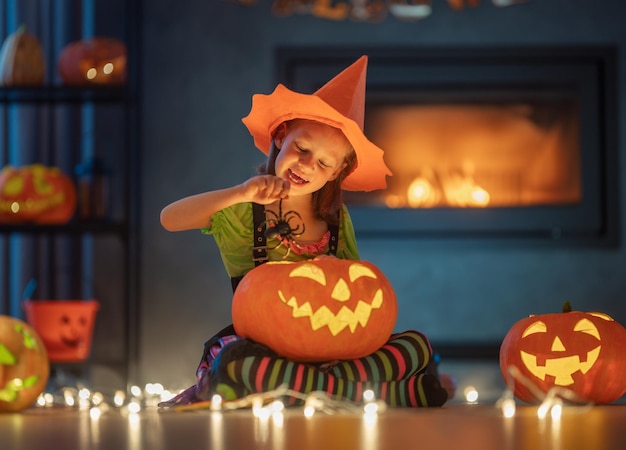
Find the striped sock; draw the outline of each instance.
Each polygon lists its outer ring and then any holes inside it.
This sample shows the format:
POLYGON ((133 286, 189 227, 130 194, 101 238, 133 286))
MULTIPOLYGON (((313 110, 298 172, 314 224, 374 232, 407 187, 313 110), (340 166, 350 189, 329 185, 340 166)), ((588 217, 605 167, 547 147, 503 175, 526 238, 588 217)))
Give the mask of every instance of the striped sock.
POLYGON ((339 361, 326 371, 338 378, 356 381, 389 381, 405 379, 425 369, 429 362, 432 354, 431 346, 426 336, 419 332, 413 330, 393 335, 389 341, 377 351, 365 357, 353 360, 339 361))

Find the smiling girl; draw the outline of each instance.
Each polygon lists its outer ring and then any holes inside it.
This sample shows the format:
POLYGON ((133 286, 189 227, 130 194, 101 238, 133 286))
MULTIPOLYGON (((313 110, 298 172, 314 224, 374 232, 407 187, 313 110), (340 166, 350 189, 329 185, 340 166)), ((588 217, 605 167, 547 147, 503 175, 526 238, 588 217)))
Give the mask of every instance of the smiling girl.
MULTIPOLYGON (((352 222, 342 199, 342 190, 370 191, 384 188, 390 172, 383 160, 383 151, 365 137, 363 127, 367 57, 363 56, 313 94, 301 94, 279 85, 271 95, 254 95, 251 113, 243 119, 257 147, 268 157, 256 176, 232 187, 188 196, 169 205, 161 211, 161 222, 165 229, 172 231, 198 229, 214 237, 234 290, 243 276, 255 267, 268 261, 285 260, 293 261, 329 257, 358 260, 359 256, 352 222)), ((292 389, 305 390, 305 386, 325 386, 329 394, 342 396, 358 402, 357 393, 369 387, 392 406, 440 406, 448 399, 435 374, 427 373, 432 351, 427 338, 417 331, 409 331, 391 336, 387 344, 369 356, 352 361, 332 361, 314 366, 283 359, 265 346, 239 337, 231 324, 205 343, 205 350, 196 373, 197 383, 162 406, 173 406, 209 399, 216 391, 228 399, 234 399, 260 386, 271 390, 276 382, 287 382, 292 389), (280 380, 270 374, 284 373, 280 380)))

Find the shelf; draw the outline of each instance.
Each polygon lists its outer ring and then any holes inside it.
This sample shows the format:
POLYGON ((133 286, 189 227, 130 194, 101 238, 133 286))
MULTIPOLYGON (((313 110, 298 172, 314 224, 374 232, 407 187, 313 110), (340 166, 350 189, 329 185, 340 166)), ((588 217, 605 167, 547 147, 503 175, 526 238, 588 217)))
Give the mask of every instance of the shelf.
MULTIPOLYGON (((139 265, 138 228, 139 220, 140 93, 138 79, 141 59, 139 44, 141 33, 141 0, 89 0, 79 15, 70 8, 58 7, 49 0, 33 0, 21 7, 0 7, 0 29, 10 29, 14 15, 19 19, 33 19, 29 27, 34 36, 41 36, 47 61, 58 61, 59 39, 70 41, 98 35, 115 37, 126 43, 128 50, 128 71, 126 84, 90 84, 78 86, 65 85, 52 66, 46 69, 46 81, 38 86, 0 86, 0 166, 39 163, 60 169, 76 183, 74 167, 92 157, 102 159, 111 175, 105 191, 111 208, 105 217, 84 219, 78 210, 66 224, 9 223, 8 215, 0 225, 0 314, 19 312, 23 288, 30 279, 38 279, 37 298, 96 298, 100 301, 99 324, 94 330, 93 345, 86 369, 102 365, 106 373, 134 383, 138 373, 139 325, 139 265)), ((54 367, 70 371, 81 368, 82 363, 53 363, 54 367)))
POLYGON ((118 234, 123 235, 127 230, 127 226, 124 222, 84 221, 75 221, 64 224, 55 225, 41 224, 0 224, 0 234, 8 234, 12 233, 21 234, 64 234, 71 235, 94 234, 118 234))
POLYGON ((0 103, 35 103, 39 104, 44 103, 79 103, 92 102, 101 103, 120 102, 130 99, 130 91, 128 85, 122 85, 118 86, 44 86, 22 87, 4 87, 0 88, 0 103))

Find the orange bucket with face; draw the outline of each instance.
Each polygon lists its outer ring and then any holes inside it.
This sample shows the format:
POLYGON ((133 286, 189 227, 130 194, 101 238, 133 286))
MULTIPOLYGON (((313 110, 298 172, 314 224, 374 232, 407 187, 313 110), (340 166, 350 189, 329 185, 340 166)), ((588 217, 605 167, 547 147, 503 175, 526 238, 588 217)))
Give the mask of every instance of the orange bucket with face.
POLYGON ((27 300, 23 303, 27 321, 35 330, 41 338, 48 353, 49 361, 54 362, 80 362, 86 360, 90 354, 96 315, 99 308, 99 301, 92 300, 27 300))

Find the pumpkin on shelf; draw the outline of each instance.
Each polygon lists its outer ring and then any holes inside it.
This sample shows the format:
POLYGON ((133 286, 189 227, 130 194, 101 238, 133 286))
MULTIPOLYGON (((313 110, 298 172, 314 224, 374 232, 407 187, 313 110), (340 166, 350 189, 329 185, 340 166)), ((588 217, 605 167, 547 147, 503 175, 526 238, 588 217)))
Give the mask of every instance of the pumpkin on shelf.
POLYGON ((39 336, 29 325, 18 319, 0 314, 0 412, 18 412, 32 405, 38 396, 44 389, 48 380, 50 368, 46 350, 39 336))
MULTIPOLYGON (((560 387, 565 388, 574 393, 579 399, 599 404, 606 404, 616 400, 626 393, 626 329, 607 314, 596 312, 584 312, 572 311, 569 302, 565 302, 562 313, 536 315, 525 318, 515 323, 506 335, 501 345, 499 358, 502 376, 508 381, 510 368, 515 366, 521 375, 540 391, 546 394, 551 388, 560 387)), ((542 400, 524 383, 515 382, 514 393, 517 398, 528 403, 534 403, 542 400)))
POLYGON ((0 85, 5 86, 26 86, 39 85, 43 84, 45 76, 45 65, 42 48, 38 39, 33 35, 27 32, 25 26, 21 26, 17 31, 7 36, 0 50, 0 85))
POLYGON ((49 167, 39 164, 18 167, 6 166, 0 171, 0 222, 11 223, 62 224, 68 222, 74 214, 76 207, 76 189, 71 179, 59 169, 55 167, 49 167))
POLYGON ((124 43, 114 38, 106 37, 95 37, 90 39, 80 40, 67 44, 61 52, 58 59, 58 70, 63 83, 67 85, 118 85, 126 82, 127 49, 124 43))
POLYGON ((369 262, 347 260, 332 257, 297 262, 270 261, 255 268, 246 274, 235 291, 232 306, 233 324, 237 333, 267 346, 280 355, 298 361, 309 362, 359 358, 374 352, 387 342, 393 330, 397 317, 397 300, 392 286, 379 268, 369 262))

